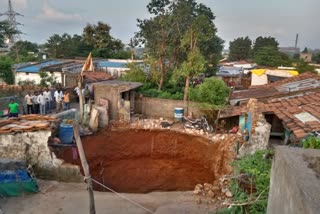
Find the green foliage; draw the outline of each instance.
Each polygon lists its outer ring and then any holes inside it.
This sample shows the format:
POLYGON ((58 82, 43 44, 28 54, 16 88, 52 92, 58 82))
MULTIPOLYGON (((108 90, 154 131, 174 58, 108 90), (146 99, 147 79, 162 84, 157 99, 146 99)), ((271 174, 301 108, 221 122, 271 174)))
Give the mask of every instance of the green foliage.
POLYGON ((271 37, 263 37, 259 36, 261 37, 256 38, 255 43, 254 41, 253 52, 254 56, 259 52, 261 48, 267 47, 271 47, 277 50, 278 50, 278 46, 279 44, 275 38, 271 37))
POLYGON ((38 46, 36 43, 32 43, 28 41, 17 41, 11 48, 9 54, 9 56, 17 62, 23 62, 35 60, 38 59, 33 55, 36 55, 38 52, 38 46))
POLYGON ((35 80, 26 79, 28 80, 25 80, 21 81, 23 80, 18 81, 18 85, 23 86, 36 85, 36 84, 35 80))
POLYGON ((193 0, 179 0, 175 1, 163 0, 151 0, 147 7, 150 14, 154 15, 150 19, 138 20, 138 26, 141 30, 134 36, 140 43, 145 45, 146 49, 147 62, 150 69, 151 79, 158 84, 158 89, 161 90, 168 80, 167 76, 170 76, 173 71, 182 70, 187 71, 181 67, 185 66, 192 51, 197 47, 205 61, 215 66, 221 57, 221 52, 223 48, 223 40, 216 35, 217 30, 213 22, 215 17, 210 8, 193 0))
POLYGON ((315 72, 315 67, 306 62, 302 59, 299 59, 297 62, 295 67, 298 72, 300 73, 309 72, 314 72, 315 74, 316 70, 315 72))
POLYGON ((307 47, 306 46, 302 52, 303 53, 308 53, 309 52, 307 47))
POLYGON ((250 56, 252 42, 249 38, 248 36, 246 37, 241 37, 234 40, 230 42, 229 49, 230 53, 229 54, 229 60, 233 61, 244 60, 249 58, 250 56))
POLYGON ((265 46, 267 47, 262 47, 255 53, 254 60, 258 65, 264 66, 277 67, 283 65, 283 66, 290 65, 291 63, 289 57, 279 52, 278 49, 275 48, 270 46, 265 46))
POLYGON ((0 77, 5 83, 10 84, 14 84, 15 80, 15 77, 11 69, 13 62, 11 58, 7 57, 0 56, 0 77))
POLYGON ((303 140, 302 142, 303 148, 308 149, 306 148, 313 149, 320 149, 320 138, 315 137, 313 136, 309 136, 309 137, 303 140))
POLYGON ((315 54, 317 53, 313 54, 312 59, 312 61, 316 63, 320 63, 320 53, 315 54))
POLYGON ((145 83, 147 81, 147 77, 145 73, 144 72, 142 67, 133 63, 129 63, 131 64, 128 64, 129 71, 127 71, 125 75, 120 78, 125 81, 138 82, 145 83))
POLYGON ((194 88, 190 88, 189 91, 189 100, 208 104, 209 105, 217 106, 221 106, 226 104, 226 98, 228 97, 230 89, 228 88, 224 82, 224 81, 214 78, 206 78, 203 83, 199 85, 194 88))
POLYGON ((46 87, 55 85, 56 83, 56 76, 55 78, 52 74, 51 77, 47 72, 41 71, 39 73, 40 78, 41 78, 40 82, 40 86, 42 87, 46 87))
POLYGON ((118 39, 113 38, 110 34, 111 27, 107 24, 99 21, 97 25, 91 24, 87 24, 85 28, 83 30, 83 41, 88 45, 92 47, 98 51, 92 52, 93 56, 109 58, 110 56, 116 52, 121 50, 124 46, 120 40, 118 39))
POLYGON ((0 47, 4 47, 5 45, 5 40, 8 39, 9 39, 16 34, 19 34, 20 32, 10 27, 10 23, 9 25, 8 21, 0 21, 0 47))
POLYGON ((233 165, 235 169, 235 175, 243 174, 247 175, 249 179, 246 181, 253 185, 251 186, 257 191, 252 191, 250 187, 248 189, 244 189, 237 180, 233 180, 231 184, 231 191, 234 195, 233 199, 233 203, 238 204, 254 201, 257 197, 261 196, 255 203, 247 205, 241 206, 234 206, 230 208, 227 208, 218 213, 238 214, 239 213, 262 214, 266 213, 267 208, 267 204, 270 182, 270 176, 272 161, 268 156, 273 156, 273 150, 265 150, 263 151, 258 151, 252 155, 247 155, 240 159, 233 162, 233 165))

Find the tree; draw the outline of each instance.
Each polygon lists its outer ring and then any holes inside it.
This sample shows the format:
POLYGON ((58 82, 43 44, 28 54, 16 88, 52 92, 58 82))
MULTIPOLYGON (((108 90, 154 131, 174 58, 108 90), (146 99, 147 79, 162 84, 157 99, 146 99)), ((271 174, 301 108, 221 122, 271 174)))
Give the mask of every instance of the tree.
POLYGON ((234 61, 244 60, 249 58, 251 50, 252 41, 250 40, 248 36, 244 37, 241 37, 234 40, 229 43, 229 60, 234 61))
POLYGON ((12 38, 12 36, 16 35, 14 34, 19 34, 20 32, 12 28, 8 22, 9 21, 0 21, 0 47, 5 47, 5 40, 8 39, 12 38))
POLYGON ((314 66, 310 65, 302 59, 299 59, 296 64, 295 67, 296 69, 299 73, 310 72, 316 73, 315 68, 314 66))
POLYGON ((39 72, 40 80, 40 85, 41 87, 45 87, 52 86, 56 84, 56 77, 52 75, 50 76, 47 72, 41 71, 39 72))
POLYGON ((198 102, 205 103, 212 106, 222 106, 226 104, 227 100, 227 98, 229 95, 230 90, 223 81, 215 78, 206 78, 203 83, 199 85, 194 88, 190 88, 190 92, 189 97, 190 100, 198 102))
POLYGON ((275 67, 282 66, 291 66, 291 62, 290 58, 286 55, 279 52, 278 49, 275 48, 271 46, 267 46, 261 48, 255 53, 254 60, 258 65, 265 66, 275 67))
POLYGON ((49 56, 54 57, 52 58, 57 58, 61 53, 63 49, 61 45, 62 41, 62 39, 59 34, 55 34, 50 37, 49 38, 46 43, 45 46, 48 50, 49 56))
POLYGON ((314 53, 312 57, 312 61, 316 63, 320 63, 320 53, 314 53))
POLYGON ((27 61, 34 60, 37 58, 33 56, 38 53, 38 46, 36 43, 32 43, 28 41, 17 41, 11 48, 9 54, 10 57, 16 61, 27 61))
MULTIPOLYGON (((153 15, 150 19, 138 20, 138 25, 140 30, 136 35, 140 43, 145 45, 146 49, 147 62, 150 62, 149 66, 151 75, 151 79, 156 80, 158 86, 158 90, 162 89, 174 71, 179 72, 183 70, 182 68, 186 63, 190 63, 190 56, 194 54, 196 49, 206 62, 205 64, 216 65, 221 56, 221 52, 223 48, 223 40, 216 35, 217 30, 213 22, 215 17, 210 8, 203 4, 199 4, 194 0, 178 0, 174 1, 164 0, 151 0, 147 7, 150 14, 153 15)), ((209 68, 209 66, 205 66, 204 72, 209 68)))
POLYGON ((279 43, 277 41, 274 37, 263 37, 259 36, 261 37, 256 38, 253 48, 253 54, 256 55, 261 48, 267 47, 271 47, 277 50, 278 48, 279 43))
POLYGON ((303 53, 308 53, 309 52, 307 47, 306 46, 302 52, 303 53))
POLYGON ((123 49, 124 46, 120 40, 118 39, 113 38, 110 34, 111 27, 107 24, 102 22, 98 22, 97 25, 87 24, 87 25, 83 30, 83 38, 84 42, 88 45, 90 45, 97 50, 92 52, 93 56, 101 57, 105 57, 107 58, 111 56, 114 53, 122 49, 123 49))
POLYGON ((121 79, 126 81, 137 82, 145 83, 147 79, 147 77, 143 70, 143 68, 141 66, 134 63, 130 63, 129 62, 128 67, 130 70, 126 72, 126 73, 121 79))
POLYGON ((129 44, 128 44, 130 48, 131 59, 133 62, 134 58, 134 48, 139 45, 139 42, 137 38, 135 37, 133 38, 131 38, 129 44))
POLYGON ((165 60, 170 58, 170 52, 173 34, 175 30, 169 30, 172 29, 172 23, 173 19, 170 15, 170 7, 169 9, 170 1, 168 0, 152 0, 147 6, 148 11, 150 14, 156 16, 149 19, 142 20, 138 19, 138 26, 140 30, 136 35, 136 37, 140 43, 144 44, 147 50, 149 56, 157 60, 157 68, 151 72, 158 71, 160 72, 158 83, 158 90, 161 90, 164 84, 166 74, 167 74, 168 65, 165 60))
POLYGON ((204 72, 205 68, 206 62, 204 58, 201 54, 199 49, 198 48, 194 48, 193 50, 189 52, 187 60, 183 62, 179 68, 175 70, 176 75, 184 77, 185 81, 184 98, 184 102, 186 102, 188 98, 189 87, 191 78, 199 74, 204 72))
POLYGON ((11 58, 5 56, 1 56, 0 59, 0 79, 2 79, 5 83, 10 84, 14 84, 15 80, 15 77, 13 73, 11 67, 12 69, 13 62, 11 58))

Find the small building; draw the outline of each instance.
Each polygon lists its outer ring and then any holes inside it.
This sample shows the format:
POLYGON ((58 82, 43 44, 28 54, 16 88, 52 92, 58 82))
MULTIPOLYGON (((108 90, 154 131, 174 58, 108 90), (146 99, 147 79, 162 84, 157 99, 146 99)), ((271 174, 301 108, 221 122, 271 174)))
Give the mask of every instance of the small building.
POLYGON ((259 85, 263 85, 275 82, 286 78, 295 76, 299 75, 299 73, 293 69, 294 70, 278 69, 255 69, 250 71, 251 75, 251 86, 259 85))
POLYGON ((56 78, 56 82, 61 84, 63 80, 62 73, 63 72, 59 71, 48 70, 45 68, 49 68, 51 66, 57 66, 57 65, 66 63, 66 61, 58 60, 50 60, 52 61, 47 61, 24 66, 14 69, 15 73, 15 82, 16 86, 20 81, 26 81, 31 80, 35 81, 36 84, 40 84, 40 80, 41 80, 39 73, 40 71, 44 71, 45 72, 50 76, 52 76, 56 78))
POLYGON ((304 60, 306 62, 311 62, 312 60, 312 53, 300 53, 300 59, 304 60))
POLYGON ((143 85, 142 83, 136 82, 128 82, 116 80, 111 80, 92 84, 94 89, 94 95, 95 105, 99 105, 101 99, 108 100, 109 104, 108 103, 109 116, 110 120, 129 120, 132 112, 134 112, 135 106, 135 89, 143 85))

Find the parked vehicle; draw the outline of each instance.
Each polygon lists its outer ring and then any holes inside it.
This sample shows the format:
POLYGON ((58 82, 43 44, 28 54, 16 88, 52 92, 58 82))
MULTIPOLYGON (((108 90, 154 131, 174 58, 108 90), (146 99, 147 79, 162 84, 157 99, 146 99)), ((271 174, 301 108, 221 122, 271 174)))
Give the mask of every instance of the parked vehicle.
POLYGON ((213 127, 210 125, 208 123, 207 119, 204 117, 203 117, 196 119, 190 119, 186 117, 183 117, 184 125, 185 128, 195 129, 198 130, 202 129, 206 132, 208 132, 210 133, 214 131, 213 127))

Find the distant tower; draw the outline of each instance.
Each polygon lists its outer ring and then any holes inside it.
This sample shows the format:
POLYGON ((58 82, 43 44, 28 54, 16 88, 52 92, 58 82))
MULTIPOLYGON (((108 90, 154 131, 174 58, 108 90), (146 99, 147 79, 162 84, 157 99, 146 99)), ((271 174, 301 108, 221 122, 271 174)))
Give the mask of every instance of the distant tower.
POLYGON ((298 42, 299 34, 296 34, 295 47, 296 49, 298 45, 298 42))
MULTIPOLYGON (((19 32, 18 29, 18 25, 22 25, 22 24, 16 21, 16 16, 23 16, 23 15, 18 13, 14 11, 12 5, 11 0, 8 0, 8 11, 7 11, 4 13, 0 13, 0 16, 7 16, 7 20, 9 23, 12 29, 14 29, 19 32)), ((10 47, 19 39, 19 35, 20 33, 19 33, 15 35, 14 34, 11 38, 7 38, 9 39, 9 43, 8 46, 10 47)))

